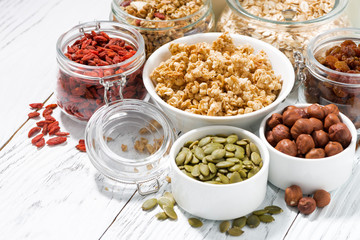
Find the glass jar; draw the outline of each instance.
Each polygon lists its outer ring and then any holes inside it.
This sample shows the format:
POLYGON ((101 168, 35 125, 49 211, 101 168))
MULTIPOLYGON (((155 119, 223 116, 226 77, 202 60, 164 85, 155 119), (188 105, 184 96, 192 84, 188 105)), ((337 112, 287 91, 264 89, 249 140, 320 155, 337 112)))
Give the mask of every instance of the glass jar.
POLYGON ((140 100, 130 99, 126 99, 122 101, 116 101, 102 107, 92 116, 87 125, 85 133, 85 142, 88 155, 92 163, 102 174, 111 179, 120 182, 137 184, 139 193, 143 195, 159 190, 159 183, 158 178, 169 166, 169 154, 171 146, 176 139, 176 132, 171 122, 165 114, 152 104, 140 100), (141 185, 146 182, 154 182, 153 190, 147 191, 142 190, 141 185))
POLYGON ((204 0, 204 4, 197 12, 182 18, 167 20, 150 20, 136 17, 123 10, 120 5, 129 0, 113 0, 111 6, 110 20, 116 21, 130 25, 141 33, 145 41, 146 53, 148 58, 156 49, 169 42, 184 36, 193 34, 213 31, 215 26, 215 18, 213 13, 211 0, 204 0))
MULTIPOLYGON (((290 17, 285 21, 272 20, 256 16, 250 13, 243 8, 239 2, 239 0, 227 0, 227 4, 217 24, 217 30, 223 32, 237 33, 259 39, 271 44, 283 52, 291 61, 294 65, 293 51, 297 51, 304 52, 307 45, 310 39, 319 33, 338 27, 345 27, 349 25, 348 18, 345 16, 344 11, 348 3, 348 0, 334 0, 334 7, 329 13, 315 19, 302 21, 292 21, 290 17)), ((288 9, 283 11, 279 10, 280 14, 284 12, 284 16, 289 17, 285 15, 293 10, 288 9)))
MULTIPOLYGON (((303 80, 303 84, 299 91, 299 100, 311 103, 318 103, 322 105, 326 105, 332 103, 337 105, 340 111, 346 115, 354 124, 360 135, 360 73, 347 73, 333 70, 323 65, 317 60, 325 57, 326 51, 335 46, 335 45, 339 45, 346 40, 353 40, 359 47, 360 41, 360 29, 356 28, 343 28, 341 29, 334 29, 321 34, 312 39, 308 46, 305 57, 306 67, 304 70, 305 75, 303 80)), ((360 57, 348 56, 358 62, 360 57)))
POLYGON ((108 101, 114 101, 122 98, 127 98, 144 99, 146 95, 146 90, 143 84, 142 77, 142 71, 145 60, 144 40, 140 34, 134 29, 129 26, 108 21, 97 21, 80 24, 74 27, 59 37, 56 47, 57 51, 58 74, 57 78, 56 95, 58 104, 67 115, 76 120, 87 121, 97 109, 104 105, 108 101), (78 63, 69 59, 65 54, 74 43, 84 37, 85 34, 91 34, 92 31, 98 32, 104 32, 111 38, 118 38, 124 41, 125 45, 130 45, 136 52, 133 56, 119 63, 103 66, 91 66, 78 63))

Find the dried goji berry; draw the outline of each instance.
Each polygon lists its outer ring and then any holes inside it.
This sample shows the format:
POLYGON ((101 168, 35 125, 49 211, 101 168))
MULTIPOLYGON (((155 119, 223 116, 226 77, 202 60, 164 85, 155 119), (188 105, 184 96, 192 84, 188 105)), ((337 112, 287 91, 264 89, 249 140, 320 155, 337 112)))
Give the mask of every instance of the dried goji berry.
POLYGON ((47 135, 48 131, 48 124, 45 124, 43 127, 42 134, 47 135))
POLYGON ((29 119, 30 118, 34 118, 40 115, 40 113, 35 111, 36 112, 32 112, 28 114, 29 119))
POLYGON ((55 137, 50 139, 46 142, 48 145, 57 145, 62 143, 68 140, 67 139, 66 137, 58 136, 59 137, 55 137))
POLYGON ((84 139, 80 139, 79 142, 80 146, 81 145, 85 144, 85 140, 84 139))
POLYGON ((56 132, 55 135, 58 136, 67 136, 71 134, 68 132, 56 132))
POLYGON ((53 112, 52 108, 46 108, 43 112, 42 114, 44 118, 46 115, 51 115, 53 112))
POLYGON ((36 123, 38 127, 42 127, 46 124, 50 124, 53 122, 51 121, 47 121, 41 120, 43 121, 40 121, 36 123))
POLYGON ((54 127, 54 126, 58 126, 59 124, 59 122, 57 121, 50 123, 48 127, 50 129, 54 127))
POLYGON ((60 131, 60 127, 59 126, 55 126, 53 127, 50 129, 49 129, 48 133, 50 134, 48 135, 53 135, 57 132, 60 131))
POLYGON ((37 143, 41 138, 43 138, 44 135, 42 134, 40 134, 36 136, 31 140, 33 141, 31 141, 34 146, 36 142, 37 143))
POLYGON ((43 103, 32 103, 30 104, 29 104, 31 108, 37 109, 41 109, 43 107, 43 103))
POLYGON ((55 109, 57 106, 57 104, 50 104, 45 107, 46 108, 50 108, 55 109))
POLYGON ((79 151, 84 152, 86 152, 86 146, 81 144, 77 144, 79 145, 76 145, 76 147, 79 151))
POLYGON ((29 130, 28 135, 29 139, 31 137, 36 133, 42 130, 41 129, 40 127, 33 127, 33 128, 29 130))
POLYGON ((57 120, 55 118, 50 115, 45 115, 45 120, 48 121, 54 122, 57 120))
POLYGON ((45 140, 46 139, 42 138, 37 142, 36 141, 35 146, 39 148, 44 146, 45 144, 45 140))

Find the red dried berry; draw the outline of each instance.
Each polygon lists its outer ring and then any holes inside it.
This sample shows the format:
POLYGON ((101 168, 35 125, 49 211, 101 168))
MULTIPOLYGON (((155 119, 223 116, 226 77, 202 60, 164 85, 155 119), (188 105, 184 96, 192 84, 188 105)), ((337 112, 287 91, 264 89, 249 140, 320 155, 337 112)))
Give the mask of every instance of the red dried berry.
POLYGON ((34 146, 41 138, 43 138, 44 135, 42 134, 40 134, 38 135, 31 140, 33 141, 31 141, 34 146))
POLYGON ((31 106, 29 107, 36 109, 41 109, 43 107, 43 103, 32 103, 28 105, 31 106))
POLYGON ((40 113, 35 111, 36 112, 30 112, 28 115, 29 118, 34 118, 40 115, 40 113))
POLYGON ((46 124, 50 124, 53 122, 49 121, 43 121, 45 120, 41 121, 40 121, 36 123, 38 127, 42 127, 46 124))
POLYGON ((55 118, 50 115, 46 115, 45 118, 46 122, 47 121, 55 122, 57 120, 55 118))
POLYGON ((57 145, 62 143, 68 140, 66 139, 68 138, 64 137, 58 136, 60 137, 55 137, 48 140, 46 143, 51 146, 52 145, 57 145))
POLYGON ((35 127, 31 129, 30 129, 28 133, 28 137, 30 138, 31 137, 36 133, 42 130, 41 129, 40 127, 35 127))
POLYGON ((37 142, 36 141, 35 146, 39 148, 44 146, 45 144, 45 140, 46 139, 42 138, 37 142))
POLYGON ((71 134, 67 132, 66 132, 56 132, 55 135, 58 136, 67 136, 71 134))
POLYGON ((57 121, 50 123, 48 127, 50 129, 54 127, 55 126, 59 126, 59 122, 57 121))
POLYGON ((42 134, 47 135, 48 131, 48 124, 45 124, 43 127, 42 134))
POLYGON ((76 145, 76 147, 79 151, 84 152, 86 152, 86 146, 83 144, 80 144, 76 145))
POLYGON ((49 135, 53 135, 57 132, 60 131, 60 127, 58 126, 54 126, 50 129, 49 130, 49 135))
POLYGON ((57 104, 50 104, 48 105, 44 108, 48 108, 55 109, 57 106, 57 104))
POLYGON ((45 117, 48 115, 51 115, 53 112, 52 108, 47 108, 43 111, 42 116, 45 117))
POLYGON ((80 145, 84 145, 85 144, 85 140, 84 139, 80 139, 79 142, 80 145))

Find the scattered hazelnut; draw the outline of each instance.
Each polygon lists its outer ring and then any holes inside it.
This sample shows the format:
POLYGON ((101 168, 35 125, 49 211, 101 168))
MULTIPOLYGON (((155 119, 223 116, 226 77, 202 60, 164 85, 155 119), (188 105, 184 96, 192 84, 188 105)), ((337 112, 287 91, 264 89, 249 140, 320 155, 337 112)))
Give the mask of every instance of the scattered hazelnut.
POLYGON ((325 148, 325 153, 327 157, 335 155, 343 151, 343 148, 341 144, 337 142, 330 141, 325 147, 324 150, 325 148))
POLYGON ((304 110, 299 108, 293 108, 295 109, 290 109, 285 111, 283 114, 283 123, 289 127, 293 125, 297 120, 306 116, 306 114, 304 110))
POLYGON ((322 130, 323 130, 323 122, 320 120, 316 118, 312 118, 314 117, 308 119, 310 120, 312 127, 313 125, 313 131, 322 130))
POLYGON ((268 126, 268 127, 272 129, 273 128, 279 124, 282 124, 283 120, 282 122, 282 115, 278 113, 274 113, 268 120, 267 122, 268 126))
POLYGON ((325 157, 325 153, 324 149, 320 148, 314 148, 310 150, 305 156, 305 158, 314 159, 320 158, 324 158, 325 157))
POLYGON ((281 152, 288 155, 292 156, 296 156, 297 154, 297 147, 295 143, 289 139, 284 139, 277 143, 277 144, 275 148, 276 149, 281 152))
POLYGON ((277 143, 274 138, 272 132, 273 131, 267 131, 265 134, 265 136, 270 145, 275 146, 276 146, 276 142, 277 143))
POLYGON ((296 144, 298 149, 298 153, 302 154, 306 154, 308 152, 312 149, 315 148, 315 144, 313 139, 310 135, 306 134, 302 134, 298 136, 296 140, 296 144))
POLYGON ((314 199, 310 197, 304 197, 300 199, 298 205, 298 210, 303 214, 307 215, 312 213, 316 208, 316 203, 314 199))
POLYGON ((276 142, 276 143, 282 140, 283 139, 289 139, 291 137, 290 132, 288 127, 282 124, 279 124, 272 129, 272 133, 273 137, 276 142))
POLYGON ((299 135, 302 134, 311 134, 311 133, 313 130, 313 125, 312 127, 311 122, 309 119, 301 118, 297 120, 291 128, 290 132, 293 138, 296 140, 299 135))
POLYGON ((322 119, 326 116, 325 115, 324 111, 320 105, 316 104, 311 104, 313 105, 308 106, 306 109, 307 114, 311 117, 316 118, 321 120, 322 119))
POLYGON ((352 139, 352 136, 350 131, 344 123, 338 123, 331 125, 329 129, 329 136, 330 140, 339 142, 344 147, 342 148, 346 148, 350 143, 352 139))
POLYGON ((313 197, 316 203, 316 206, 321 208, 327 206, 330 202, 331 198, 330 193, 326 191, 321 189, 322 190, 318 190, 315 192, 313 197))
POLYGON ((300 187, 296 185, 293 185, 285 189, 285 201, 287 205, 292 206, 297 206, 299 201, 303 196, 302 191, 300 187))
POLYGON ((338 116, 332 113, 331 113, 327 115, 324 121, 324 127, 325 129, 329 129, 330 126, 337 123, 341 122, 338 116))
POLYGON ((325 131, 321 130, 317 130, 319 131, 314 131, 312 134, 313 139, 316 147, 323 147, 329 142, 329 138, 328 134, 325 131))
POLYGON ((329 104, 323 107, 323 108, 325 115, 326 116, 331 113, 338 115, 339 115, 339 111, 338 107, 334 104, 329 104))

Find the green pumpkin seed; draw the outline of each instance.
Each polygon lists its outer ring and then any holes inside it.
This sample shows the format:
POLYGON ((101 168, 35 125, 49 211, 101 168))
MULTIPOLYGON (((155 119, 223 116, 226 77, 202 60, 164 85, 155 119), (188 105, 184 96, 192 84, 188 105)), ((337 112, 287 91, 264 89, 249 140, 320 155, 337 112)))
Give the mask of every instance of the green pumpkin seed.
POLYGON ((193 166, 189 165, 185 165, 184 167, 186 171, 191 173, 193 169, 193 166))
POLYGON ((231 236, 239 236, 243 234, 245 232, 239 228, 235 227, 234 227, 228 230, 228 234, 231 236))
POLYGON ((183 165, 186 157, 186 153, 182 151, 182 152, 179 153, 175 159, 177 165, 180 166, 178 165, 183 165))
POLYGON ((236 143, 237 139, 238 141, 238 136, 235 134, 231 134, 233 135, 229 135, 226 139, 226 142, 231 144, 236 143))
POLYGON ((220 232, 224 233, 225 232, 230 228, 230 221, 223 221, 222 223, 221 221, 219 228, 220 228, 220 232))
POLYGON ((188 221, 191 226, 195 228, 198 228, 202 226, 203 225, 202 221, 196 218, 189 218, 188 221))
POLYGON ((213 137, 212 141, 214 142, 212 143, 225 143, 227 141, 226 138, 220 137, 213 137))
POLYGON ((172 206, 165 206, 163 209, 166 215, 170 218, 174 220, 176 220, 178 218, 177 215, 172 206))
POLYGON ((218 169, 218 172, 223 174, 227 174, 229 171, 226 169, 218 169))
POLYGON ((262 168, 263 164, 263 161, 261 161, 259 165, 259 168, 262 168))
POLYGON ((245 146, 249 143, 247 141, 243 139, 244 140, 237 141, 236 144, 240 146, 245 146))
POLYGON ((236 164, 233 162, 227 161, 223 161, 216 164, 217 169, 218 168, 226 168, 234 166, 236 164))
POLYGON ((193 153, 189 150, 186 154, 186 157, 184 162, 185 166, 187 164, 191 161, 193 157, 193 153))
POLYGON ((279 207, 274 205, 270 205, 272 206, 268 206, 264 208, 269 211, 267 212, 270 214, 279 214, 284 211, 279 207))
POLYGON ((260 224, 260 220, 258 216, 254 215, 252 215, 248 217, 246 223, 250 228, 255 228, 260 224))
POLYGON ((200 173, 204 176, 208 176, 210 172, 208 165, 204 164, 200 164, 200 168, 199 166, 200 170, 200 173))
POLYGON ((201 181, 206 181, 210 180, 216 176, 216 173, 212 173, 207 176, 200 175, 199 178, 201 181))
POLYGON ((209 163, 208 166, 208 167, 210 171, 210 172, 215 173, 217 172, 217 168, 216 167, 213 163, 209 163))
POLYGON ((202 148, 198 147, 194 147, 194 154, 196 157, 197 158, 200 160, 202 160, 205 156, 204 150, 202 148))
POLYGON ((247 217, 245 216, 238 218, 233 221, 233 227, 237 227, 241 229, 242 228, 246 225, 246 223, 247 217))
POLYGON ((260 156, 260 152, 257 146, 252 142, 249 143, 251 152, 255 152, 259 154, 260 156))
POLYGON ((269 223, 274 221, 275 219, 270 215, 263 215, 259 216, 260 221, 265 223, 269 223))
POLYGON ((202 147, 211 142, 211 137, 209 136, 204 138, 203 138, 199 141, 198 146, 201 147, 202 147))
POLYGON ((220 173, 218 173, 218 177, 220 178, 221 182, 225 184, 229 184, 230 182, 230 181, 227 177, 220 173))
POLYGON ((251 153, 250 147, 250 146, 251 145, 247 144, 245 150, 245 151, 246 154, 249 158, 251 153))
POLYGON ((236 151, 235 149, 234 157, 238 158, 239 159, 243 159, 244 157, 245 151, 242 147, 238 146, 236 146, 236 151))
POLYGON ((207 146, 204 150, 203 148, 205 154, 207 155, 211 154, 214 150, 219 149, 221 148, 210 146, 208 148, 207 146))
POLYGON ((235 156, 236 155, 232 152, 230 152, 226 151, 225 156, 226 158, 230 158, 235 156))
POLYGON ((172 200, 168 199, 170 198, 164 197, 163 196, 161 197, 157 200, 157 202, 162 209, 166 206, 170 206, 173 207, 173 203, 172 200))
POLYGON ((230 179, 230 183, 234 183, 241 182, 242 180, 239 173, 237 172, 233 172, 231 175, 230 179))
POLYGON ((181 170, 182 172, 191 178, 194 178, 191 173, 190 173, 185 170, 181 170))
POLYGON ((212 156, 210 155, 208 155, 206 156, 202 159, 203 164, 204 163, 213 162, 214 160, 212 156))
POLYGON ((189 149, 191 149, 200 142, 197 140, 193 142, 189 145, 189 149))
POLYGON ((224 149, 218 149, 214 150, 211 154, 211 156, 215 159, 219 159, 224 157, 226 152, 226 150, 224 149))
POLYGON ((232 172, 239 171, 242 167, 242 165, 240 164, 235 164, 235 165, 229 168, 228 170, 232 172))
POLYGON ((198 177, 200 174, 200 170, 199 165, 195 165, 192 170, 191 175, 195 177, 198 177))
POLYGON ((256 166, 255 168, 254 168, 249 171, 247 176, 249 177, 247 178, 250 178, 254 176, 259 170, 256 166))
POLYGON ((264 209, 262 210, 257 210, 252 213, 253 214, 258 216, 263 215, 269 212, 267 211, 269 210, 264 209))
POLYGON ((230 181, 230 177, 232 176, 232 173, 230 172, 226 174, 226 176, 230 181))
POLYGON ((250 166, 254 163, 252 161, 248 160, 244 160, 242 161, 243 165, 247 165, 250 166))
POLYGON ((247 178, 247 174, 243 169, 238 171, 242 179, 243 177, 243 179, 247 178))
POLYGON ((226 144, 224 148, 225 148, 226 151, 233 152, 236 150, 236 146, 233 144, 227 143, 229 144, 226 144))
POLYGON ((226 161, 229 161, 234 163, 238 163, 241 161, 237 158, 227 158, 226 161))
POLYGON ((254 162, 254 164, 259 165, 262 160, 260 156, 257 152, 253 152, 251 153, 251 157, 250 157, 252 162, 254 162))
POLYGON ((165 197, 169 199, 172 203, 174 206, 176 202, 174 197, 172 193, 168 192, 165 192, 163 195, 163 197, 165 197))
POLYGON ((157 206, 157 200, 156 198, 152 198, 147 200, 142 204, 142 209, 145 211, 150 210, 157 206))
POLYGON ((194 156, 196 155, 193 155, 191 162, 191 164, 198 164, 200 162, 199 159, 194 156))
POLYGON ((223 184, 221 182, 215 181, 205 181, 206 183, 215 184, 223 184))
POLYGON ((168 218, 168 217, 165 212, 160 212, 156 214, 155 217, 159 220, 164 220, 168 218))
POLYGON ((184 146, 184 147, 188 147, 191 148, 189 147, 193 142, 193 141, 189 141, 185 143, 184 146))

